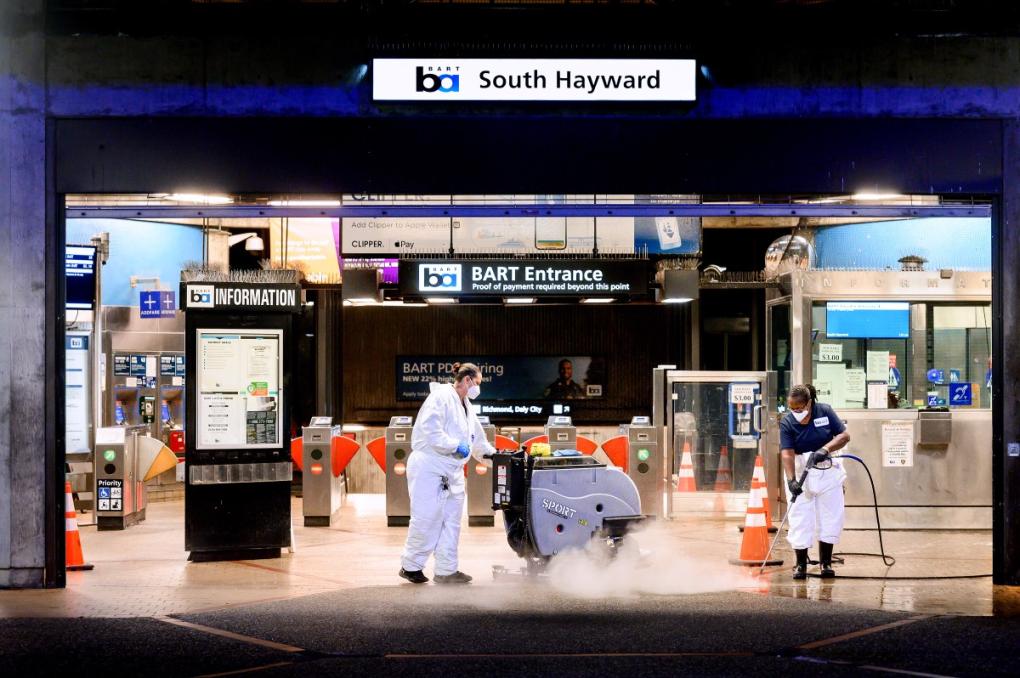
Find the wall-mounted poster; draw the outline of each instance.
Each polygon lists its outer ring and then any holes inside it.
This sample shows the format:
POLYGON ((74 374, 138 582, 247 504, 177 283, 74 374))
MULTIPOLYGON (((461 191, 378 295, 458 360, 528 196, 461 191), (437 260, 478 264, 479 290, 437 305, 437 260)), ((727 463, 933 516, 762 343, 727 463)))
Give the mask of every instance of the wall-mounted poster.
POLYGON ((282 330, 222 330, 200 329, 198 333, 196 374, 198 382, 197 424, 198 431, 196 448, 203 449, 273 448, 282 445, 282 422, 279 415, 282 402, 282 330))

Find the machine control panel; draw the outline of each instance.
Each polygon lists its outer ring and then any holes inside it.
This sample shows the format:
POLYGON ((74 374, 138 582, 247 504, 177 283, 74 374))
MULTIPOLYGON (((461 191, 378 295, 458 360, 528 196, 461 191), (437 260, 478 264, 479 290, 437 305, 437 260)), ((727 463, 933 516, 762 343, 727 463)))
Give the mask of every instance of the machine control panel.
POLYGON ((310 421, 310 427, 331 427, 333 418, 329 416, 313 416, 310 421))

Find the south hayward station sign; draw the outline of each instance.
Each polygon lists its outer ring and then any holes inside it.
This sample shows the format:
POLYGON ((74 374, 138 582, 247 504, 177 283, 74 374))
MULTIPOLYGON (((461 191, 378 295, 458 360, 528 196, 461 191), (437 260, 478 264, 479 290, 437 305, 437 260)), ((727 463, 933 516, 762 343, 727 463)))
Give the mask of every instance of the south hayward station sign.
POLYGON ((373 59, 373 100, 378 101, 560 101, 679 102, 695 100, 696 61, 688 59, 373 59))

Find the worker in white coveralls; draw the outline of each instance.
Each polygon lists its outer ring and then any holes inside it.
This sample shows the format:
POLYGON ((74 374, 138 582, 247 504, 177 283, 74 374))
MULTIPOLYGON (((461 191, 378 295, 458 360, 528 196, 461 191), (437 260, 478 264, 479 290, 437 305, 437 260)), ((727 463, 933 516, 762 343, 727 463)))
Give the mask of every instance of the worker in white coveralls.
POLYGON ((479 396, 482 377, 479 368, 471 363, 463 363, 456 369, 454 384, 443 384, 433 389, 419 411, 412 433, 412 452, 408 459, 406 473, 410 498, 410 521, 399 576, 413 583, 424 583, 429 580, 422 571, 430 555, 435 554, 435 582, 440 583, 469 583, 472 578, 458 569, 458 544, 465 499, 465 466, 471 455, 482 461, 482 455, 495 453, 495 449, 489 444, 470 402, 479 396))
POLYGON ((795 550, 797 559, 793 579, 805 579, 807 575, 808 549, 817 537, 819 544, 820 577, 829 578, 836 576, 832 566, 833 546, 839 542, 844 520, 844 497, 843 486, 846 476, 841 460, 829 458, 830 454, 844 447, 851 440, 843 422, 829 405, 817 402, 817 394, 812 384, 792 386, 787 401, 789 410, 780 423, 780 444, 782 461, 788 485, 788 497, 790 501, 788 541, 795 550), (809 463, 811 467, 802 487, 799 481, 804 469, 809 463))

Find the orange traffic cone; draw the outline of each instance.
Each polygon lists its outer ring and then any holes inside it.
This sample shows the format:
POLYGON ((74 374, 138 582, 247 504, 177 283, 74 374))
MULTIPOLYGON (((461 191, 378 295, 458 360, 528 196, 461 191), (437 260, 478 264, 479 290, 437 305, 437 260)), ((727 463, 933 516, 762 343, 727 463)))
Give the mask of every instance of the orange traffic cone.
POLYGON ((678 492, 697 492, 690 442, 685 440, 678 476, 677 486, 676 488, 678 492))
POLYGON ((72 495, 71 485, 69 481, 65 483, 65 566, 67 570, 92 570, 95 566, 84 562, 84 558, 72 495))
MULTIPOLYGON (((770 515, 770 507, 765 479, 764 468, 760 453, 756 458, 751 482, 752 488, 756 485, 761 491, 762 504, 765 512, 766 526, 769 533, 777 533, 777 529, 772 523, 770 515)), ((744 531, 744 526, 742 525, 737 528, 742 532, 744 531)))
POLYGON ((769 541, 762 501, 762 490, 752 482, 749 498, 741 547, 738 559, 729 559, 731 564, 751 566, 774 565, 782 565, 783 560, 773 560, 765 561, 769 551, 769 541))
POLYGON ((725 492, 732 491, 732 476, 731 472, 727 446, 723 445, 720 450, 720 455, 716 478, 714 487, 714 491, 719 492, 725 492))

